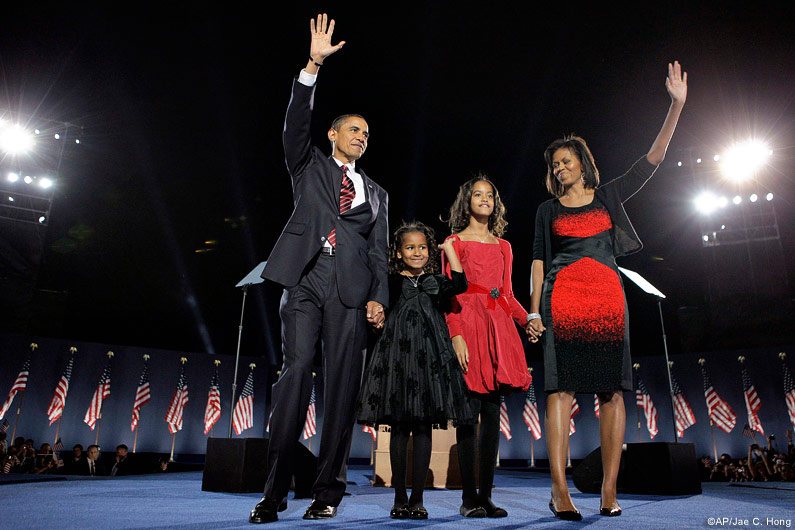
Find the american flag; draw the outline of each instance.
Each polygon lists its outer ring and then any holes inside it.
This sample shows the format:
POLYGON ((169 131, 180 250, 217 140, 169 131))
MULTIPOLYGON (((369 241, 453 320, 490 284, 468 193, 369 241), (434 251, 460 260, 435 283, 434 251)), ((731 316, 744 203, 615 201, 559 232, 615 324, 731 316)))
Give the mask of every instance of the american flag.
POLYGON ((701 367, 703 379, 704 392, 710 418, 715 425, 726 433, 730 433, 733 429, 736 423, 736 414, 726 401, 722 399, 715 390, 712 382, 708 375, 703 364, 701 367))
POLYGON ((755 441, 755 434, 756 434, 754 430, 750 428, 750 426, 746 423, 743 428, 742 433, 742 435, 750 439, 755 441))
POLYGON ((52 449, 54 453, 62 450, 64 446, 61 438, 59 437, 52 449))
POLYGON ((4 419, 2 425, 0 425, 0 432, 7 432, 8 428, 9 430, 9 425, 10 425, 7 419, 4 419))
POLYGON ((643 409, 646 420, 646 424, 651 440, 655 437, 658 432, 657 424, 658 414, 650 395, 640 377, 637 378, 638 384, 636 392, 636 405, 643 409))
POLYGON ((204 434, 206 435, 213 427, 220 417, 221 413, 221 405, 219 384, 218 369, 216 368, 211 384, 208 395, 208 399, 205 412, 204 421, 204 434))
POLYGON ((243 390, 234 409, 233 420, 234 433, 238 435, 249 428, 253 427, 253 400, 254 396, 253 375, 253 368, 249 374, 244 385, 243 390))
POLYGON ((149 378, 149 371, 148 360, 145 360, 143 369, 136 392, 132 414, 131 427, 131 431, 135 430, 140 420, 140 410, 144 404, 148 403, 151 398, 149 378))
POLYGON ((572 402, 570 416, 570 424, 569 437, 576 432, 576 428, 574 418, 579 412, 579 406, 575 396, 572 402))
POLYGON ((788 366, 782 357, 785 400, 787 406, 789 417, 791 422, 795 427, 795 385, 792 374, 788 366))
POLYGON ((696 421, 691 408, 684 395, 677 381, 671 373, 671 380, 673 385, 675 413, 675 424, 678 437, 682 438, 685 430, 696 423, 696 421))
POLYGON ((742 374, 743 388, 748 417, 748 421, 750 428, 759 432, 764 436, 764 431, 758 416, 758 412, 761 407, 761 402, 756 391, 755 387, 752 383, 745 367, 742 367, 742 374))
POLYGON ((534 390, 534 385, 531 383, 527 391, 522 415, 524 420, 533 436, 535 440, 541 439, 541 432, 539 415, 536 397, 534 390))
POLYGON ((302 437, 305 440, 315 435, 316 433, 316 394, 314 380, 313 380, 308 408, 302 437))
POLYGON ((8 474, 10 471, 12 467, 12 461, 8 456, 6 462, 4 465, 2 471, 4 474, 8 474))
POLYGON ((93 431, 100 416, 104 400, 110 396, 110 384, 111 360, 109 359, 104 369, 94 393, 89 407, 84 417, 84 421, 93 431))
POLYGON ((68 363, 57 385, 50 403, 47 410, 48 417, 51 425, 59 419, 63 412, 67 395, 73 366, 74 357, 70 356, 68 363))
POLYGON ((169 432, 173 434, 182 429, 184 408, 188 401, 188 387, 185 374, 185 369, 183 364, 180 374, 177 386, 164 419, 168 426, 169 432))
POLYGON ((371 435, 373 441, 376 441, 377 437, 377 432, 374 426, 364 425, 362 431, 371 435))
POLYGON ((509 419, 508 415, 507 404, 505 400, 504 396, 500 396, 500 403, 499 424, 500 430, 505 436, 506 440, 510 440, 512 438, 509 419))
POLYGON ((599 400, 597 394, 594 394, 594 413, 596 417, 596 418, 600 418, 600 407, 599 400))
POLYGON ((29 374, 30 362, 30 358, 28 358, 23 365, 22 369, 19 373, 10 391, 6 400, 0 409, 0 420, 4 417, 11 405, 17 392, 25 390, 29 374))

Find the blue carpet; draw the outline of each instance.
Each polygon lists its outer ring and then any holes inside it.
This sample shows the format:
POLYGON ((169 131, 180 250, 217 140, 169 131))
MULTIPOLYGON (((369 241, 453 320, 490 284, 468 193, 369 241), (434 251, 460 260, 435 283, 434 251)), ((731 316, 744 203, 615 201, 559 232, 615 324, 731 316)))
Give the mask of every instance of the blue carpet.
MULTIPOLYGON (((290 500, 278 523, 257 527, 330 529, 431 527, 440 529, 517 528, 623 528, 637 530, 668 528, 709 528, 708 518, 736 518, 748 524, 729 521, 717 526, 736 528, 788 528, 795 517, 795 492, 786 484, 760 484, 753 487, 739 487, 725 483, 704 483, 702 495, 675 497, 624 495, 618 497, 625 513, 617 518, 599 517, 599 496, 576 493, 571 483, 574 501, 585 517, 581 523, 568 523, 554 519, 547 508, 550 482, 547 474, 498 469, 493 499, 508 510, 509 516, 503 519, 464 519, 458 515, 460 491, 432 490, 426 492, 425 505, 431 515, 428 521, 392 520, 387 517, 393 500, 393 490, 369 486, 370 468, 356 467, 349 471, 349 491, 335 519, 328 521, 303 521, 302 516, 310 500, 290 500)), ((86 478, 56 482, 13 484, 0 488, 0 511, 8 528, 66 529, 158 529, 191 530, 225 528, 258 528, 247 523, 247 514, 261 496, 257 494, 232 494, 201 492, 201 472, 189 472, 112 478, 86 478)))

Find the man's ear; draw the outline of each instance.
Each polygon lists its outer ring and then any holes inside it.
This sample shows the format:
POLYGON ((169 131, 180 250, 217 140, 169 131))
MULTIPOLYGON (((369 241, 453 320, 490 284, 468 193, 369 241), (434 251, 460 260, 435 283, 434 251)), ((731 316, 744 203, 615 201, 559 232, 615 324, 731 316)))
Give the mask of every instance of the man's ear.
POLYGON ((335 129, 331 128, 328 131, 327 135, 330 142, 334 143, 336 140, 337 132, 335 129))

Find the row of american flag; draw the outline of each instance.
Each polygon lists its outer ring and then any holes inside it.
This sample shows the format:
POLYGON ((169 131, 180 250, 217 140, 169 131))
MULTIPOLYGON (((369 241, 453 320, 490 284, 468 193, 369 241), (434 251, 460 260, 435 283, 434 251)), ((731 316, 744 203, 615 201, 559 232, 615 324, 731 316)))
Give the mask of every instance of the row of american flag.
MULTIPOLYGON (((706 370, 705 361, 700 359, 705 399, 711 424, 729 434, 737 423, 737 415, 732 408, 717 392, 706 370)), ((253 427, 254 369, 253 363, 233 412, 232 425, 237 435, 253 427)), ((184 410, 188 402, 188 387, 184 366, 187 359, 183 358, 177 385, 164 418, 171 434, 182 430, 184 410)), ((103 402, 110 397, 113 352, 108 352, 108 359, 84 417, 84 422, 93 430, 101 417, 103 402)), ((762 403, 744 364, 744 358, 740 356, 743 393, 748 418, 746 434, 757 432, 765 434, 759 416, 762 403)), ((51 425, 60 419, 64 410, 74 363, 74 347, 48 405, 47 415, 51 425)), ((684 437, 684 431, 696 423, 695 415, 677 380, 672 373, 674 412, 677 436, 684 437)), ((145 354, 143 367, 133 402, 131 431, 135 431, 139 422, 142 407, 152 399, 149 381, 149 356, 145 354)), ((217 364, 211 381, 204 417, 204 434, 209 433, 221 415, 221 399, 217 364)), ((657 434, 658 413, 651 397, 640 377, 637 377, 636 404, 644 413, 647 429, 652 440, 657 434)), ((525 396, 522 417, 534 439, 539 440, 542 435, 537 400, 532 383, 525 396)), ((26 390, 30 370, 31 358, 27 357, 0 410, 0 421, 4 418, 18 393, 26 390)), ((781 353, 785 403, 790 421, 795 427, 795 382, 785 358, 786 354, 781 353)), ((314 379, 302 437, 305 441, 317 433, 316 393, 314 379)), ((500 410, 500 430, 509 441, 512 437, 507 405, 503 398, 500 410)), ((575 397, 572 403, 570 418, 570 435, 576 432, 575 417, 581 409, 575 397)), ((376 428, 364 425, 363 431, 376 438, 376 428)), ((599 418, 599 400, 594 394, 594 414, 599 418)))
MULTIPOLYGON (((170 433, 174 434, 183 429, 184 410, 189 400, 188 384, 185 373, 185 364, 188 360, 183 357, 177 385, 164 417, 170 433)), ((111 394, 112 352, 108 352, 108 358, 83 420, 93 431, 101 417, 102 406, 111 394)), ((57 383, 47 409, 48 423, 52 425, 62 417, 66 405, 75 359, 75 348, 70 348, 70 355, 62 374, 57 383)), ((233 413, 233 428, 238 435, 253 426, 253 373, 255 365, 251 364, 249 373, 233 413)), ((151 399, 151 388, 149 380, 149 355, 144 355, 144 364, 133 401, 131 424, 131 431, 135 431, 139 423, 142 409, 151 399)), ((204 420, 204 434, 209 433, 221 415, 220 387, 217 364, 221 362, 216 360, 216 368, 210 384, 204 420)), ((26 391, 30 373, 31 357, 27 357, 0 410, 1 421, 10 409, 18 393, 26 391)))
MULTIPOLYGON (((700 359, 705 399, 711 424, 729 434, 736 426, 737 415, 731 407, 717 392, 707 372, 704 359, 700 359)), ((742 435, 752 437, 755 431, 765 435, 759 416, 762 403, 745 366, 741 365, 741 380, 748 421, 742 435)), ((672 372, 671 379, 673 394, 675 424, 678 437, 683 437, 685 430, 696 423, 694 414, 678 382, 672 372)), ((641 378, 637 375, 636 405, 643 411, 649 436, 652 440, 657 434, 658 413, 652 399, 641 378)), ((537 402, 533 384, 531 384, 526 394, 522 415, 524 421, 535 440, 540 439, 542 435, 537 402)), ((783 353, 781 354, 785 404, 790 422, 795 428, 795 383, 783 353)), ((499 429, 508 441, 512 438, 507 403, 501 398, 499 429)), ((569 436, 576 432, 575 417, 580 411, 579 405, 575 396, 571 404, 569 436)), ((599 419, 600 407, 598 397, 594 394, 594 414, 599 419)), ((741 364, 745 358, 740 357, 741 364)))

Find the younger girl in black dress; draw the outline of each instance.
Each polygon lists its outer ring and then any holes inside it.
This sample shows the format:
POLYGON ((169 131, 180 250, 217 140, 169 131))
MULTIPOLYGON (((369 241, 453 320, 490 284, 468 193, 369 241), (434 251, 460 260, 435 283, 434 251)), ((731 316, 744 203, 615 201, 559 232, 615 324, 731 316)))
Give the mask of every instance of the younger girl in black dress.
POLYGON ((449 421, 460 423, 474 423, 474 416, 467 402, 465 384, 443 315, 450 298, 467 290, 467 280, 450 240, 436 248, 433 230, 420 222, 402 225, 395 233, 390 250, 389 268, 390 310, 383 332, 374 349, 360 394, 358 421, 369 425, 386 424, 391 426, 390 459, 396 498, 390 514, 393 518, 427 519, 428 515, 423 505, 423 493, 431 456, 431 433, 433 426, 446 427, 449 421), (413 433, 413 483, 411 497, 407 497, 406 478, 408 438, 413 433), (453 272, 449 279, 439 273, 439 249, 443 250, 453 272))

